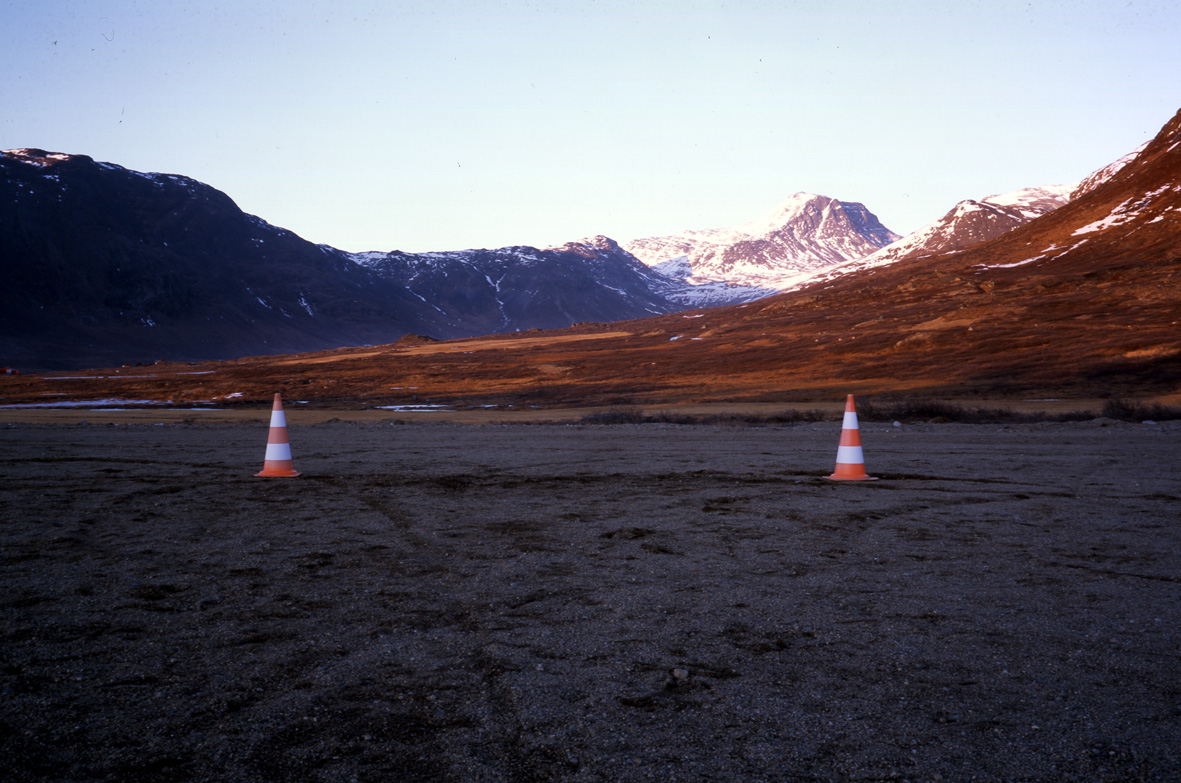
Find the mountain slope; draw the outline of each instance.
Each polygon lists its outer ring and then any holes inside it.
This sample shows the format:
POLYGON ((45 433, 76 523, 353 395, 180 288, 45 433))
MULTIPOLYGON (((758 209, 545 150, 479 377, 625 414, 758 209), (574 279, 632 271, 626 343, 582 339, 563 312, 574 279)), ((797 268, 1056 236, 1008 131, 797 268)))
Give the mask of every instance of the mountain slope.
MULTIPOLYGON (((874 268, 751 303, 603 325, 421 345, 390 345, 355 351, 207 366, 196 379, 163 372, 151 379, 107 380, 88 389, 89 394, 159 395, 161 399, 211 399, 234 390, 260 402, 287 386, 322 390, 320 402, 382 404, 405 401, 407 393, 390 387, 412 387, 418 400, 477 405, 545 405, 842 399, 844 394, 923 394, 964 398, 1154 396, 1181 394, 1181 111, 1141 153, 1110 178, 1064 206, 996 238, 965 249, 874 268)), ((35 400, 64 388, 54 381, 12 376, 0 379, 0 390, 8 401, 35 400)))
POLYGON ((1082 180, 1075 188, 1070 195, 1070 201, 1089 192, 1112 178, 1122 169, 1143 152, 1150 142, 1145 142, 1133 151, 1111 163, 1097 170, 1082 180))
POLYGON ((1181 391, 1181 202, 1181 111, 1143 150, 1107 179, 1060 208, 999 237, 963 250, 865 270, 760 303, 759 328, 792 329, 790 325, 811 322, 818 345, 825 345, 828 374, 858 385, 892 377, 896 384, 957 387, 987 393, 1051 390, 1061 393, 1144 394, 1181 391))
POLYGON ((751 288, 750 292, 734 291, 734 298, 747 301, 788 287, 815 270, 865 256, 898 239, 864 205, 806 193, 797 193, 766 216, 734 228, 684 232, 673 236, 641 239, 626 243, 624 247, 643 262, 668 274, 674 274, 693 284, 726 284, 751 288))
POLYGON ((966 248, 1000 236, 1089 193, 1112 178, 1132 161, 1148 146, 1147 142, 1134 151, 1095 171, 1075 185, 1038 186, 989 197, 979 201, 967 200, 959 203, 940 219, 878 251, 865 257, 820 270, 797 284, 796 288, 892 264, 907 259, 924 257, 966 248))
POLYGON ((413 254, 399 252, 355 254, 355 262, 410 291, 473 334, 536 328, 559 328, 583 321, 612 321, 681 309, 660 293, 671 290, 671 282, 643 265, 609 238, 601 236, 544 250, 526 247, 413 254))
POLYGON ((1142 151, 1113 175, 1069 203, 1003 235, 962 250, 872 268, 751 303, 621 322, 427 344, 401 344, 201 367, 153 370, 152 377, 107 378, 76 392, 55 381, 26 376, 0 377, 0 392, 7 402, 44 399, 45 394, 115 395, 182 400, 213 399, 234 391, 264 403, 276 390, 299 389, 301 398, 370 405, 404 401, 409 387, 420 401, 528 405, 804 400, 858 393, 903 393, 966 397, 1075 397, 1181 395, 1181 111, 1142 151))
POLYGON ((1077 185, 1058 185, 1033 187, 981 199, 961 201, 940 219, 909 235, 855 262, 858 268, 868 268, 893 263, 906 258, 913 258, 962 249, 996 237, 1008 232, 1067 203, 1077 185))
POLYGON ((653 272, 605 238, 545 251, 527 248, 411 256, 399 253, 351 255, 327 246, 318 246, 241 211, 226 194, 184 176, 137 172, 82 156, 27 149, 0 152, 0 270, 6 283, 0 290, 0 355, 5 363, 26 368, 75 367, 150 361, 163 357, 197 360, 388 342, 410 332, 443 338, 643 316, 678 309, 681 305, 665 296, 679 286, 653 272))
POLYGON ((0 269, 7 284, 0 291, 0 351, 12 364, 39 366, 80 366, 99 362, 152 360, 164 356, 191 359, 277 352, 388 340, 411 330, 435 330, 442 320, 409 293, 358 267, 341 252, 312 244, 243 212, 223 193, 186 177, 135 172, 83 156, 20 150, 0 154, 0 269))

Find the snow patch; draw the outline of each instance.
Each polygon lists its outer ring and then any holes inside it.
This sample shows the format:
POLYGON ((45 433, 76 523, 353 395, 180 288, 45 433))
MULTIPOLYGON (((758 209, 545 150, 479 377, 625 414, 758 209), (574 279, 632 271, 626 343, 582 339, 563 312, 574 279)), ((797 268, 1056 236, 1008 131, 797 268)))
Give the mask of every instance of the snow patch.
POLYGON ((144 400, 132 400, 113 398, 99 400, 83 401, 63 401, 43 403, 32 403, 0 405, 4 409, 43 408, 73 408, 97 406, 155 405, 168 404, 172 401, 144 400))
POLYGON ((1040 255, 1021 261, 1007 264, 1003 264, 988 266, 984 265, 980 268, 989 269, 1001 269, 1019 267, 1042 259, 1046 257, 1045 255, 1040 255))
POLYGON ((1131 221, 1138 217, 1154 198, 1171 189, 1172 184, 1161 187, 1146 194, 1137 200, 1129 199, 1114 208, 1108 216, 1088 224, 1072 232, 1075 236, 1118 226, 1131 221))
POLYGON ((375 406, 381 410, 386 410, 398 412, 422 412, 445 411, 455 411, 453 407, 445 405, 439 405, 425 404, 423 405, 404 405, 382 406, 375 406))

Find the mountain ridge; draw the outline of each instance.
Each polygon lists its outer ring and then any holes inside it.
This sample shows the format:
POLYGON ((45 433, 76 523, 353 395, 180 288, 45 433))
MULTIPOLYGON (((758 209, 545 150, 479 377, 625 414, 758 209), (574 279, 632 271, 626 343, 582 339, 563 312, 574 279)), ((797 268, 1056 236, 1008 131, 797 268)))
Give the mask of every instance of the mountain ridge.
MULTIPOLYGON (((0 296, 0 351, 8 363, 26 367, 77 367, 172 358, 198 360, 388 342, 410 332, 447 338, 626 319, 692 308, 756 300, 779 289, 728 279, 689 279, 682 269, 644 265, 613 240, 599 236, 544 249, 526 246, 412 254, 399 251, 347 253, 327 245, 313 245, 289 231, 242 212, 227 194, 183 175, 136 171, 85 156, 29 148, 0 152, 0 199, 11 206, 0 215, 1 268, 10 284, 0 296)), ((791 243, 806 269, 863 249, 846 231, 862 231, 882 242, 890 235, 862 205, 801 193, 769 215, 728 234, 745 242, 739 258, 733 248, 714 247, 714 254, 725 269, 750 262, 751 254, 769 256, 791 243), (803 247, 821 233, 824 258, 803 247)))
MULTIPOLYGON (((394 257, 408 262, 409 254, 386 253, 387 263, 310 242, 241 210, 226 193, 181 175, 138 172, 88 157, 28 148, 0 152, 0 270, 7 282, 0 294, 0 351, 6 364, 28 368, 83 367, 106 363, 149 362, 164 357, 199 360, 389 342, 411 332, 449 339, 500 330, 552 328, 582 321, 614 320, 670 311, 682 306, 662 293, 676 288, 606 239, 549 250, 518 248, 516 261, 531 268, 532 276, 519 275, 519 291, 483 298, 476 289, 410 290, 392 270, 394 257)), ((472 264, 461 253, 433 254, 452 263, 452 271, 472 264)), ((479 252, 511 263, 514 250, 479 252)))
MULTIPOLYGON (((495 335, 447 342, 389 345, 233 363, 154 368, 150 378, 103 374, 81 394, 209 402, 235 392, 245 404, 265 404, 276 391, 294 390, 319 404, 367 406, 416 403, 508 407, 773 402, 843 399, 844 394, 926 396, 961 399, 1181 398, 1181 116, 1179 111, 1144 150, 1109 178, 1072 201, 1013 230, 971 247, 873 268, 753 302, 606 324, 586 324, 546 332, 495 335)), ((35 401, 66 392, 55 379, 7 375, 0 383, 6 401, 35 401)))
POLYGON ((898 239, 898 235, 890 231, 862 204, 798 191, 763 217, 729 228, 684 231, 670 236, 645 238, 624 243, 624 248, 648 265, 676 274, 690 284, 725 284, 745 286, 758 291, 781 290, 801 281, 817 270, 866 255, 898 239))
MULTIPOLYGON (((936 347, 947 357, 1005 325, 989 346, 1005 344, 1014 355, 1028 355, 1045 318, 1072 340, 1083 340, 1080 324, 1107 324, 1117 310, 1127 332, 1101 332, 1110 365, 1125 375, 1132 365, 1154 384, 1165 383, 1168 362, 1175 362, 1176 302, 1167 293, 1176 287, 1176 173, 1177 118, 1137 155, 1133 155, 1074 200, 1011 231, 967 248, 841 275, 830 268, 792 294, 686 315, 654 315, 639 328, 696 358, 695 370, 729 366, 728 373, 749 377, 745 362, 766 382, 783 376, 768 360, 798 365, 834 333, 823 328, 840 323, 835 355, 824 362, 844 371, 850 379, 864 378, 899 355, 912 356, 920 367, 936 347), (840 341, 876 347, 852 370, 840 359, 849 348, 840 341), (1095 302, 1072 298, 1070 276, 1078 276, 1095 302), (723 360, 701 350, 725 344, 732 355, 723 360), (767 337, 737 337, 752 330, 771 330, 767 337), (811 345, 787 333, 814 334, 811 345), (781 354, 784 345, 793 346, 791 355, 781 354)), ((233 235, 215 237, 220 246, 238 246, 237 261, 260 261, 263 244, 290 242, 314 249, 320 264, 367 290, 375 283, 399 292, 409 307, 441 330, 451 314, 363 263, 374 260, 306 243, 290 233, 238 212, 233 235), (243 244, 255 253, 240 253, 243 244)), ((149 216, 160 236, 151 258, 160 263, 210 220, 191 200, 200 183, 172 175, 147 175, 123 171, 125 180, 154 193, 161 190, 182 208, 165 209, 138 191, 127 196, 138 204, 155 203, 149 216)), ((309 298, 305 279, 296 275, 281 298, 247 287, 234 304, 246 316, 269 310, 285 324, 323 312, 327 303, 309 298)), ((16 210, 0 215, 5 237, 42 233, 53 210, 16 210)), ((36 290, 36 263, 15 266, 17 284, 7 289, 0 337, 10 339, 9 325, 22 304, 11 297, 14 289, 36 290)), ((521 251, 536 254, 564 252, 583 258, 613 254, 619 243, 594 238, 559 249, 521 251)), ((183 309, 186 287, 173 280, 155 295, 183 309)), ((71 198, 49 174, 50 170, 32 189, 46 188, 51 201, 71 198)), ((573 328, 580 334, 618 334, 631 326, 596 326, 593 322, 573 328)), ((97 166, 89 158, 44 153, 47 169, 74 161, 97 166)), ((136 271, 137 275, 169 280, 167 263, 136 271)), ((620 344, 611 349, 625 363, 634 346, 620 344)), ((33 327, 49 331, 61 327, 44 315, 33 327)), ((125 298, 105 302, 109 309, 138 305, 125 298)), ((50 257, 51 265, 70 255, 59 247, 50 257)), ((644 266, 633 258, 622 265, 642 274, 644 266)), ((979 363, 979 357, 961 357, 963 369, 979 363)), ((484 276, 482 287, 495 292, 495 278, 484 276)), ((410 328, 404 332, 432 334, 435 328, 410 328)), ((116 341, 126 336, 109 329, 104 335, 116 341)), ((1022 208, 1012 197, 1001 207, 1022 208)), ((93 288, 100 276, 80 283, 93 288)), ((481 340, 496 342, 513 339, 503 336, 481 340)), ((824 369, 816 377, 831 376, 835 370, 824 369)), ((127 241, 114 247, 127 254, 127 241)), ((498 311, 506 304, 493 296, 498 311)), ((122 168, 105 163, 105 172, 122 168)))
POLYGON ((1066 185, 1036 186, 978 199, 967 199, 959 202, 939 219, 900 239, 860 259, 851 259, 860 266, 867 267, 898 262, 905 259, 962 249, 996 237, 1064 205, 1077 189, 1077 184, 1066 185))

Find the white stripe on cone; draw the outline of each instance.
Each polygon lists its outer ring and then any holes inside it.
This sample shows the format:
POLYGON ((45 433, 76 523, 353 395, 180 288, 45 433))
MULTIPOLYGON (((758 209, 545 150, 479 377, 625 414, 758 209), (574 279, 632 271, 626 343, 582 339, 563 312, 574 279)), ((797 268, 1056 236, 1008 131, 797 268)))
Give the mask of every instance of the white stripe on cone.
POLYGON ((861 446, 839 446, 837 455, 836 462, 840 464, 853 465, 864 465, 864 461, 863 450, 861 446))
POLYGON ((292 461, 292 453, 289 443, 268 443, 266 448, 265 461, 292 461))

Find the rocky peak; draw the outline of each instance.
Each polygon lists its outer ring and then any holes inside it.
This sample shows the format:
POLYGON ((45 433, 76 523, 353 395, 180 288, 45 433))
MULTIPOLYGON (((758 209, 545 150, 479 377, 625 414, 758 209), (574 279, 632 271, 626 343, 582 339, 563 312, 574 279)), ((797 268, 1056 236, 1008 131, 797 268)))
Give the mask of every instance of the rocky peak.
POLYGON ((568 252, 577 254, 584 257, 591 258, 596 257, 600 252, 609 253, 618 253, 624 251, 614 239, 601 235, 591 237, 568 243, 549 249, 559 252, 568 252))
POLYGON ((627 243, 623 248, 648 265, 666 269, 671 261, 685 260, 674 266, 683 270, 686 263, 692 272, 686 279, 695 284, 728 283, 768 290, 785 290, 812 271, 866 256, 898 238, 862 204, 798 191, 761 218, 727 229, 688 231, 668 237, 642 239, 627 243))

